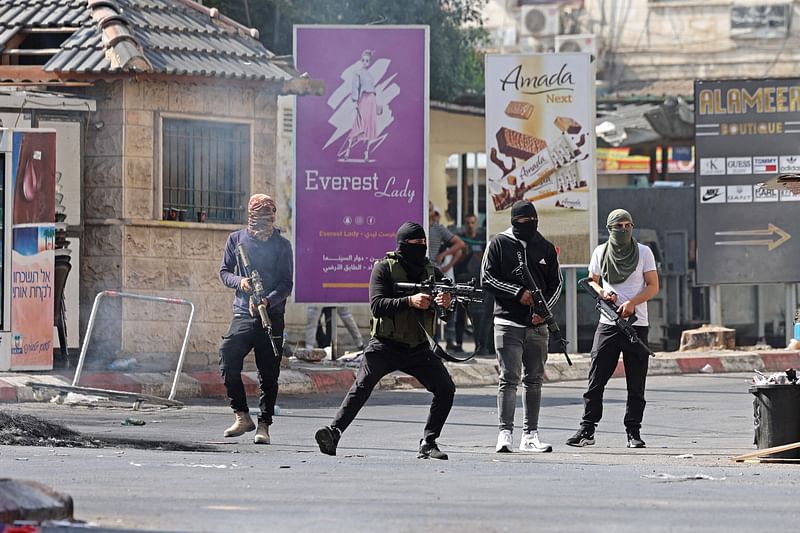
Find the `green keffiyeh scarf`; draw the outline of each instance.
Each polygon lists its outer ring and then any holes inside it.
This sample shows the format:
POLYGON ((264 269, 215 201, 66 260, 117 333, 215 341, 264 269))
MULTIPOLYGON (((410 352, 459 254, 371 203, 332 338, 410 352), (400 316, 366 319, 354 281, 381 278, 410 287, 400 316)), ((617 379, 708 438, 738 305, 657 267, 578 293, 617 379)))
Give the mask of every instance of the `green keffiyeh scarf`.
POLYGON ((619 229, 612 226, 623 221, 633 222, 631 215, 625 209, 615 209, 608 215, 607 224, 609 232, 609 240, 602 254, 600 262, 601 273, 604 280, 612 284, 622 283, 630 276, 638 265, 639 257, 638 244, 632 236, 632 229, 619 229))

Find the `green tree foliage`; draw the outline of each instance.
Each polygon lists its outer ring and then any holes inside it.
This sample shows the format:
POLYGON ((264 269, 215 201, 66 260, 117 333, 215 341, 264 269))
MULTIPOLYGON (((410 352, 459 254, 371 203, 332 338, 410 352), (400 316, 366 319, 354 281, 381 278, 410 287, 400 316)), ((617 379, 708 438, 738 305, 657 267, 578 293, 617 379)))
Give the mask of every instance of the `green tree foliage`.
POLYGON ((482 27, 480 10, 487 0, 343 0, 206 0, 205 5, 219 8, 223 14, 259 30, 261 42, 269 49, 279 55, 291 55, 293 50, 293 24, 375 24, 390 25, 413 24, 430 26, 430 99, 452 102, 462 95, 483 94, 483 55, 477 50, 487 35, 482 27))

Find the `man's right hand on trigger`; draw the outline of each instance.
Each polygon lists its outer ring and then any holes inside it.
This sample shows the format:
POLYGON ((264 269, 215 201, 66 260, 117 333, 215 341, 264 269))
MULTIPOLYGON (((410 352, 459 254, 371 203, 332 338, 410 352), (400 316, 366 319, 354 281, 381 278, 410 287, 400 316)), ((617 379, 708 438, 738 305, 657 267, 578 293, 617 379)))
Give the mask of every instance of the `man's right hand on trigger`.
POLYGON ((239 287, 242 291, 248 294, 252 293, 252 287, 249 278, 242 278, 240 282, 239 287))
POLYGON ((428 294, 422 293, 413 294, 409 299, 411 307, 414 308, 425 310, 429 308, 431 304, 431 296, 428 294))

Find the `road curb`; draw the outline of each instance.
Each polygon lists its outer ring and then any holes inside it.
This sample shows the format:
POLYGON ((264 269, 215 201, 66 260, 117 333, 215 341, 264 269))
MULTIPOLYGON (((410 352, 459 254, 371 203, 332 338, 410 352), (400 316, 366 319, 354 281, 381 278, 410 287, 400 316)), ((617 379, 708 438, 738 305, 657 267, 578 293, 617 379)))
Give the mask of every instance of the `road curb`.
POLYGON ((8 479, 0 479, 0 526, 18 521, 33 521, 38 522, 46 520, 64 520, 73 518, 74 506, 72 497, 57 492, 42 484, 32 481, 8 479))
MULTIPOLYGON (((767 372, 781 371, 790 368, 800 368, 800 351, 793 350, 751 351, 664 352, 649 360, 649 375, 662 375, 708 373, 748 372, 756 369, 767 372)), ((279 378, 279 395, 326 394, 342 394, 351 388, 357 372, 356 368, 304 364, 294 368, 283 369, 279 378)), ((80 385, 85 386, 167 397, 171 390, 174 375, 170 373, 129 373, 127 372, 83 372, 80 385)), ((70 385, 72 380, 63 373, 44 374, 4 373, 0 375, 0 402, 48 401, 53 395, 35 394, 26 382, 36 382, 54 385, 70 385)), ((226 395, 222 378, 217 370, 184 372, 179 381, 176 396, 178 400, 197 398, 225 399, 226 395)), ((492 359, 481 359, 463 363, 445 363, 457 387, 470 387, 498 384, 498 363, 492 359)), ((590 356, 586 354, 573 354, 571 367, 560 354, 550 354, 545 370, 545 382, 587 380, 590 366, 590 356)), ((401 373, 393 373, 383 378, 377 387, 381 389, 400 389, 423 388, 416 379, 401 373)), ((248 396, 259 396, 258 372, 243 372, 242 377, 248 396)), ((625 376, 623 363, 621 358, 613 375, 619 378, 625 376)))

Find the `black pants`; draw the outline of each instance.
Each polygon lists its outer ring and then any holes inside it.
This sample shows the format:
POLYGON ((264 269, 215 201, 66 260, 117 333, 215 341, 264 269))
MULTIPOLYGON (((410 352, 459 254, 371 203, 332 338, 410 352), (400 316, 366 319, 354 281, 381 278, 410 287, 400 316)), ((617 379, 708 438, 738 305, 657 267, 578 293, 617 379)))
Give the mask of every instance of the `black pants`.
MULTIPOLYGON (((615 370, 619 359, 620 352, 622 352, 627 388, 627 398, 624 424, 627 430, 640 430, 645 404, 645 386, 649 360, 649 356, 640 345, 632 345, 621 331, 614 326, 600 323, 596 330, 591 355, 591 364, 587 391, 584 395, 584 413, 581 426, 595 427, 602 418, 604 389, 615 370)), ((647 344, 648 326, 634 326, 639 338, 647 344)))
POLYGON ((254 350, 260 386, 260 396, 259 403, 260 411, 259 420, 271 425, 277 396, 284 325, 284 315, 271 316, 273 338, 278 354, 274 354, 266 332, 262 326, 260 318, 247 315, 235 315, 227 333, 223 336, 219 351, 221 372, 232 409, 236 411, 249 411, 245 390, 241 377, 244 359, 250 351, 254 350))
POLYGON ((432 443, 439 437, 452 406, 455 390, 455 386, 451 377, 441 361, 426 345, 414 351, 400 351, 386 346, 373 337, 366 347, 356 379, 343 401, 341 406, 330 426, 344 432, 354 419, 369 397, 381 378, 394 371, 399 370, 414 377, 429 391, 434 394, 424 431, 425 442, 432 443))

